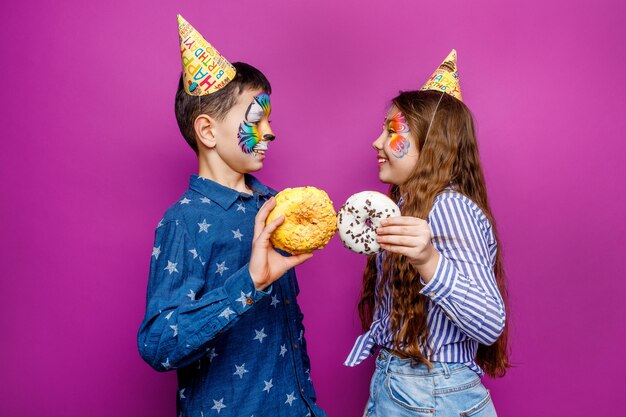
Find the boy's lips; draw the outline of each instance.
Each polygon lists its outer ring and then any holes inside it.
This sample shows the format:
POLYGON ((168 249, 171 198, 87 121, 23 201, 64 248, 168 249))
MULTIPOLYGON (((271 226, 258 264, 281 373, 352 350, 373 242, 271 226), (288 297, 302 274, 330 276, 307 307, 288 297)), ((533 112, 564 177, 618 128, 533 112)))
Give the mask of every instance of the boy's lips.
POLYGON ((265 157, 265 154, 268 149, 268 145, 267 142, 261 141, 254 146, 253 151, 255 157, 265 157))
POLYGON ((384 163, 388 162, 388 159, 380 155, 377 155, 378 163, 379 166, 383 165, 384 163))

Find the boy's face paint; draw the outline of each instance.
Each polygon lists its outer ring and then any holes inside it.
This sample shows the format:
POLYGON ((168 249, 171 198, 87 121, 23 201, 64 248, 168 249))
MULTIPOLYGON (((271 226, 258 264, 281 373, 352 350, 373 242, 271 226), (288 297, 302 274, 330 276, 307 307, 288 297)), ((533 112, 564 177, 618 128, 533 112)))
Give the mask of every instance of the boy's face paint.
POLYGON ((265 119, 269 120, 271 109, 270 96, 264 92, 254 97, 246 112, 244 121, 240 125, 238 133, 239 145, 244 153, 249 154, 255 151, 266 151, 268 147, 266 140, 274 140, 273 134, 267 134, 264 141, 258 128, 258 124, 265 119))
POLYGON ((410 129, 402 112, 397 112, 392 118, 388 119, 385 125, 389 139, 389 146, 392 151, 393 156, 397 158, 402 158, 409 152, 410 142, 406 135, 410 134, 410 129))

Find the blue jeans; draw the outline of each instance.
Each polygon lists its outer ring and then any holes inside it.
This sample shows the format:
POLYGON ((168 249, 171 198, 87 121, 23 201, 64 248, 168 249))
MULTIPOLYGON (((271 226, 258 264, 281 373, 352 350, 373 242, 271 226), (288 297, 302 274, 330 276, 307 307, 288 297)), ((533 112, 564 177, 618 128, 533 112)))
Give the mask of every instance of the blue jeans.
POLYGON ((412 367, 410 359, 399 358, 383 348, 376 358, 376 369, 370 385, 370 394, 363 417, 406 417, 423 416, 450 417, 454 416, 495 417, 496 413, 489 392, 483 385, 478 375, 463 364, 453 363, 433 362, 433 368, 429 370, 425 364, 419 363, 412 367))

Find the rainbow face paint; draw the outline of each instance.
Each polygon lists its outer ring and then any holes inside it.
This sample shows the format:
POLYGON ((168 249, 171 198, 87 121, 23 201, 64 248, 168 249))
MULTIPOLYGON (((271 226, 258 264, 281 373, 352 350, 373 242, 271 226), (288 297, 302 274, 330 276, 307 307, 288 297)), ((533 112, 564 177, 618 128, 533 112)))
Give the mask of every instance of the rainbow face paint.
POLYGON ((408 153, 410 145, 409 139, 402 135, 410 133, 410 129, 407 123, 404 115, 400 112, 398 112, 390 119, 386 121, 385 127, 388 132, 389 138, 389 147, 391 148, 393 155, 397 158, 402 158, 408 153))
POLYGON ((238 133, 239 145, 244 153, 249 154, 253 152, 253 150, 267 150, 267 144, 262 142, 261 135, 256 125, 259 122, 264 118, 269 118, 271 111, 271 106, 269 94, 263 93, 254 97, 245 114, 245 119, 240 125, 238 133))

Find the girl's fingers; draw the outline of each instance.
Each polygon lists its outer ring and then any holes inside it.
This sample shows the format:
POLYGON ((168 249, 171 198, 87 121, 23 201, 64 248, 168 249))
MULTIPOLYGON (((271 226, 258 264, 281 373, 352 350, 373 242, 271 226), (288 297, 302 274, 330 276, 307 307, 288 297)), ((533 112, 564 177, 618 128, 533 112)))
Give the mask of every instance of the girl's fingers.
POLYGON ((378 236, 377 241, 382 244, 397 245, 409 247, 415 247, 421 244, 421 240, 414 236, 411 236, 384 235, 386 236, 378 236))
POLYGON ((398 253, 396 254, 404 255, 410 258, 413 256, 411 252, 415 249, 413 248, 404 246, 387 244, 381 244, 381 248, 389 252, 398 253))
POLYGON ((378 227, 375 232, 379 235, 395 235, 418 236, 420 233, 420 227, 414 225, 409 226, 390 226, 378 227))
POLYGON ((414 225, 418 225, 424 223, 425 221, 421 219, 415 217, 407 216, 399 216, 397 217, 390 217, 382 220, 381 223, 382 226, 397 226, 414 225))

